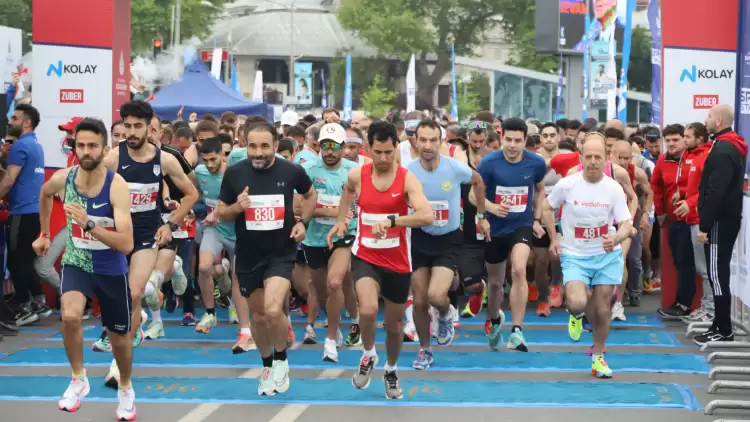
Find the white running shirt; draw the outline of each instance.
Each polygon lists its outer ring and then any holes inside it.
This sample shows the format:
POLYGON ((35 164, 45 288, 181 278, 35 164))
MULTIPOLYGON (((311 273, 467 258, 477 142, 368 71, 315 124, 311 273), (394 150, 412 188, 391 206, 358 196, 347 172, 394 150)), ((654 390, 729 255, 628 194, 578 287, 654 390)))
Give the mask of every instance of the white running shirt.
MULTIPOLYGON (((597 256, 605 253, 603 246, 603 238, 614 234, 616 230, 612 223, 614 221, 627 221, 632 220, 627 204, 627 198, 621 186, 613 179, 609 177, 604 177, 597 183, 593 184, 584 180, 582 171, 561 179, 553 188, 547 199, 552 208, 557 208, 564 204, 561 217, 562 235, 561 245, 562 253, 577 256, 597 256)), ((619 245, 614 249, 620 249, 619 245)))

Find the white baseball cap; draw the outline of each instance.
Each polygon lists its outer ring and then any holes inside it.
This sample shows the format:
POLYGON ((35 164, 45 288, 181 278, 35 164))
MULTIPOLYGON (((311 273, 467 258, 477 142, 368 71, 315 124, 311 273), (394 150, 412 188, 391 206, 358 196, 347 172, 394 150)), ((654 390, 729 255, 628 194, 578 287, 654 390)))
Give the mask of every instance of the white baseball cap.
POLYGON ((336 123, 330 123, 323 125, 320 132, 319 141, 322 142, 325 140, 332 140, 338 144, 344 143, 346 139, 346 131, 340 124, 336 123))
POLYGON ((293 126, 297 124, 299 120, 299 116, 296 112, 291 110, 287 110, 282 114, 281 121, 281 126, 286 125, 293 126))

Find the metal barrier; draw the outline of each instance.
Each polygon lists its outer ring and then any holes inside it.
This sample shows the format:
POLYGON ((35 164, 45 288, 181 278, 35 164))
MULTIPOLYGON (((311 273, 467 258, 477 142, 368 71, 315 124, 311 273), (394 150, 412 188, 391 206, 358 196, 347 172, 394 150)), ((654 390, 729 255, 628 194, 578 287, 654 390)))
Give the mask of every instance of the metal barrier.
MULTIPOLYGON (((750 340, 731 342, 711 342, 702 346, 700 351, 706 351, 726 349, 746 349, 749 351, 715 351, 708 354, 707 361, 712 367, 708 378, 714 381, 709 386, 707 392, 712 395, 721 390, 750 390, 750 340), (748 376, 749 380, 714 380, 721 375, 731 375, 735 378, 748 376), (739 365, 722 365, 718 361, 730 361, 739 365), (749 366, 738 366, 744 364, 749 366)), ((750 309, 738 297, 732 296, 732 324, 736 334, 746 336, 750 339, 750 309)), ((712 400, 705 407, 704 413, 712 416, 717 409, 750 411, 750 400, 712 400)), ((686 336, 691 337, 704 332, 710 327, 711 323, 690 323, 687 328, 686 336)), ((713 422, 740 422, 727 419, 720 419, 713 422)))

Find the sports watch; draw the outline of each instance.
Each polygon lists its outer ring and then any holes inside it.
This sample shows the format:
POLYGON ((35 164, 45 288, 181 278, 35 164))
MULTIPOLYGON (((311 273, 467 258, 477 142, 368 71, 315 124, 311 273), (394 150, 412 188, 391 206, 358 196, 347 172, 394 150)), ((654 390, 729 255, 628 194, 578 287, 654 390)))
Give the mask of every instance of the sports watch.
POLYGON ((387 218, 390 220, 391 224, 390 228, 391 227, 392 228, 396 227, 396 215, 389 215, 387 218))
POLYGON ((89 219, 84 227, 82 231, 87 233, 94 229, 96 227, 96 223, 93 220, 89 219))
POLYGON ((170 229, 173 232, 175 232, 179 230, 180 228, 181 227, 177 224, 171 221, 167 221, 166 224, 170 229))
POLYGON ((478 220, 484 220, 486 218, 484 213, 476 213, 475 215, 478 220))

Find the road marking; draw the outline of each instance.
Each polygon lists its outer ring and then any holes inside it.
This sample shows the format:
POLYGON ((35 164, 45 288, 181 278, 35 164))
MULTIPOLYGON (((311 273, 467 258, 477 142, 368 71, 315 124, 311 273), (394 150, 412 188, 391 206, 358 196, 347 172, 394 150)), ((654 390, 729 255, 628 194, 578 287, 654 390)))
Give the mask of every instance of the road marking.
POLYGON ((261 375, 262 369, 260 368, 251 368, 253 369, 249 369, 237 377, 239 378, 257 378, 261 375))
POLYGON ((178 422, 201 422, 208 418, 212 414, 218 410, 223 404, 217 403, 205 403, 196 407, 187 414, 181 418, 178 422))
POLYGON ((322 371, 320 375, 316 378, 319 379, 336 379, 340 377, 340 375, 344 373, 344 369, 336 368, 330 368, 322 371))
POLYGON ((268 422, 294 422, 311 406, 307 405, 297 404, 290 405, 286 405, 268 422))

